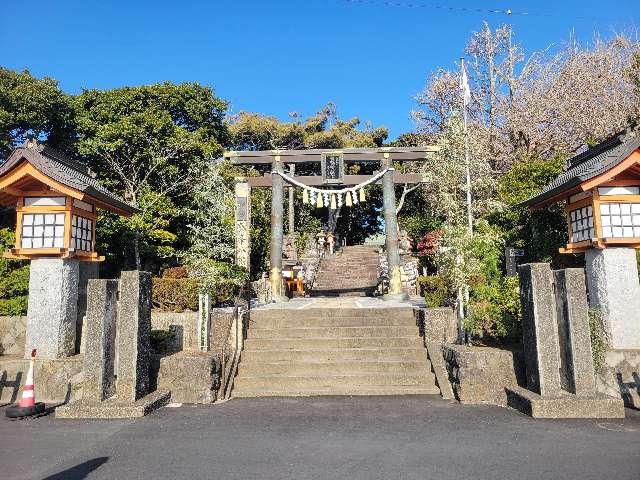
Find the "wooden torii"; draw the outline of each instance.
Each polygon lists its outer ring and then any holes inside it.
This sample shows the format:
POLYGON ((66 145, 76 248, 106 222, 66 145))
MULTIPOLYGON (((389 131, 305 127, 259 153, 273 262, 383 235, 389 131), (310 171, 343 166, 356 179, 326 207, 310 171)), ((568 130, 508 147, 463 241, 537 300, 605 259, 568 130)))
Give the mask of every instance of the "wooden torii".
POLYGON ((290 165, 305 163, 321 163, 322 176, 290 176, 293 180, 305 186, 316 187, 327 185, 346 187, 359 185, 372 179, 375 175, 344 175, 345 163, 350 162, 378 164, 383 174, 375 183, 382 183, 386 240, 385 244, 389 269, 389 292, 384 299, 404 300, 407 296, 401 292, 401 266, 398 242, 398 233, 394 184, 413 184, 422 182, 421 174, 397 174, 392 166, 394 162, 406 162, 425 161, 439 148, 434 146, 424 147, 397 147, 250 151, 226 151, 223 157, 235 165, 255 166, 260 165, 271 165, 271 173, 260 177, 237 178, 235 219, 236 223, 236 263, 248 269, 250 264, 250 246, 249 242, 250 224, 250 188, 272 187, 271 239, 270 248, 270 278, 273 300, 278 302, 287 300, 282 288, 283 211, 284 185, 294 186, 283 178, 285 164, 290 165))

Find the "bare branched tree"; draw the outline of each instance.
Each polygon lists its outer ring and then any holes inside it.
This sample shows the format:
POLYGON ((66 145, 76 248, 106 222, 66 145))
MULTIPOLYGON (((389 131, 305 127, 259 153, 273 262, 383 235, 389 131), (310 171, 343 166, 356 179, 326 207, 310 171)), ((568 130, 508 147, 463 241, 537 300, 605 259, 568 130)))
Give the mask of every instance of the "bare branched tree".
MULTIPOLYGON (((100 155, 108 168, 115 173, 120 182, 124 198, 132 205, 138 209, 136 216, 147 219, 144 230, 152 231, 160 227, 164 219, 162 215, 150 215, 158 206, 157 204, 169 197, 174 199, 186 194, 193 178, 192 171, 182 171, 172 167, 173 161, 181 155, 181 150, 175 147, 153 147, 150 142, 147 152, 144 156, 136 155, 130 147, 120 148, 117 152, 102 151, 100 155), (153 194, 144 195, 149 192, 153 194)), ((139 227, 134 229, 134 256, 137 269, 141 269, 140 248, 140 240, 144 233, 139 227)))
MULTIPOLYGON (((466 48, 469 62, 472 103, 469 109, 469 131, 474 148, 472 155, 484 158, 498 174, 507 170, 515 159, 530 156, 546 158, 559 154, 570 154, 586 143, 597 142, 619 131, 640 118, 640 102, 639 93, 633 82, 633 60, 640 52, 640 43, 623 34, 606 41, 597 36, 590 45, 581 45, 572 39, 554 53, 550 53, 551 47, 526 57, 521 46, 516 42, 510 26, 501 26, 493 32, 486 23, 482 30, 473 34, 466 48)), ((458 72, 439 70, 430 80, 426 88, 415 97, 419 107, 413 114, 422 133, 440 133, 446 119, 461 108, 458 72)))

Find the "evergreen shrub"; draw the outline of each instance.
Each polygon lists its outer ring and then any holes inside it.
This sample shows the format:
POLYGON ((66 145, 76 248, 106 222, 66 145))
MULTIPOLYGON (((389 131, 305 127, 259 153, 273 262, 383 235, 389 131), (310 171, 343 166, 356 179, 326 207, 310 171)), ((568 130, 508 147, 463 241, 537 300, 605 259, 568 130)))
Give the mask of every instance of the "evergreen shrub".
POLYGON ((470 303, 470 315, 465 321, 465 327, 472 332, 474 336, 504 343, 518 343, 521 338, 521 306, 519 292, 519 277, 502 277, 485 284, 475 286, 470 303))
POLYGON ((153 278, 152 301, 153 307, 165 311, 182 312, 186 310, 198 311, 198 298, 199 288, 198 283, 195 279, 185 278, 166 278, 153 278))
MULTIPOLYGON (((0 315, 13 316, 21 316, 26 315, 27 311, 29 280, 29 265, 23 262, 5 259, 0 257, 0 315)), ((0 254, 13 246, 15 240, 14 233, 8 229, 0 229, 0 254)))
POLYGON ((438 275, 431 275, 429 276, 421 276, 417 278, 417 282, 421 295, 424 297, 428 307, 439 307, 446 306, 452 295, 451 290, 445 278, 438 275))

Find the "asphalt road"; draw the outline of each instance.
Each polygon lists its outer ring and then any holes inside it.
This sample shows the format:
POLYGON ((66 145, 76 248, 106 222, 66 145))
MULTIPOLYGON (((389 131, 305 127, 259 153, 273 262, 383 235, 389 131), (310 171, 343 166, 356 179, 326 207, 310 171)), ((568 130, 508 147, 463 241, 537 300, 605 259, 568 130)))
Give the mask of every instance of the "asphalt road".
POLYGON ((56 419, 51 416, 17 422, 0 417, 0 479, 242 479, 439 479, 517 479, 595 479, 640 480, 640 412, 628 411, 625 420, 535 420, 508 409, 486 406, 464 406, 429 396, 406 396, 402 397, 328 397, 235 399, 220 405, 165 408, 141 420, 88 421, 56 419))

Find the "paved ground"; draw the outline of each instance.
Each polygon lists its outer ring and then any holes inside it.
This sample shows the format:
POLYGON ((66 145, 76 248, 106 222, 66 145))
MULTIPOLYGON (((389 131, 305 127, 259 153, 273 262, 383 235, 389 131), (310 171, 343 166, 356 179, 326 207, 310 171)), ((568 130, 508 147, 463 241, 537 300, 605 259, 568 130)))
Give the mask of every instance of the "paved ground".
POLYGON ((33 420, 11 421, 0 417, 0 478, 5 479, 243 479, 439 479, 537 479, 640 479, 640 413, 629 411, 626 420, 580 420, 564 421, 534 420, 513 411, 496 407, 463 406, 434 397, 400 397, 336 397, 235 399, 222 405, 174 408, 165 408, 146 418, 134 421, 93 421, 57 420, 51 416, 33 420))

